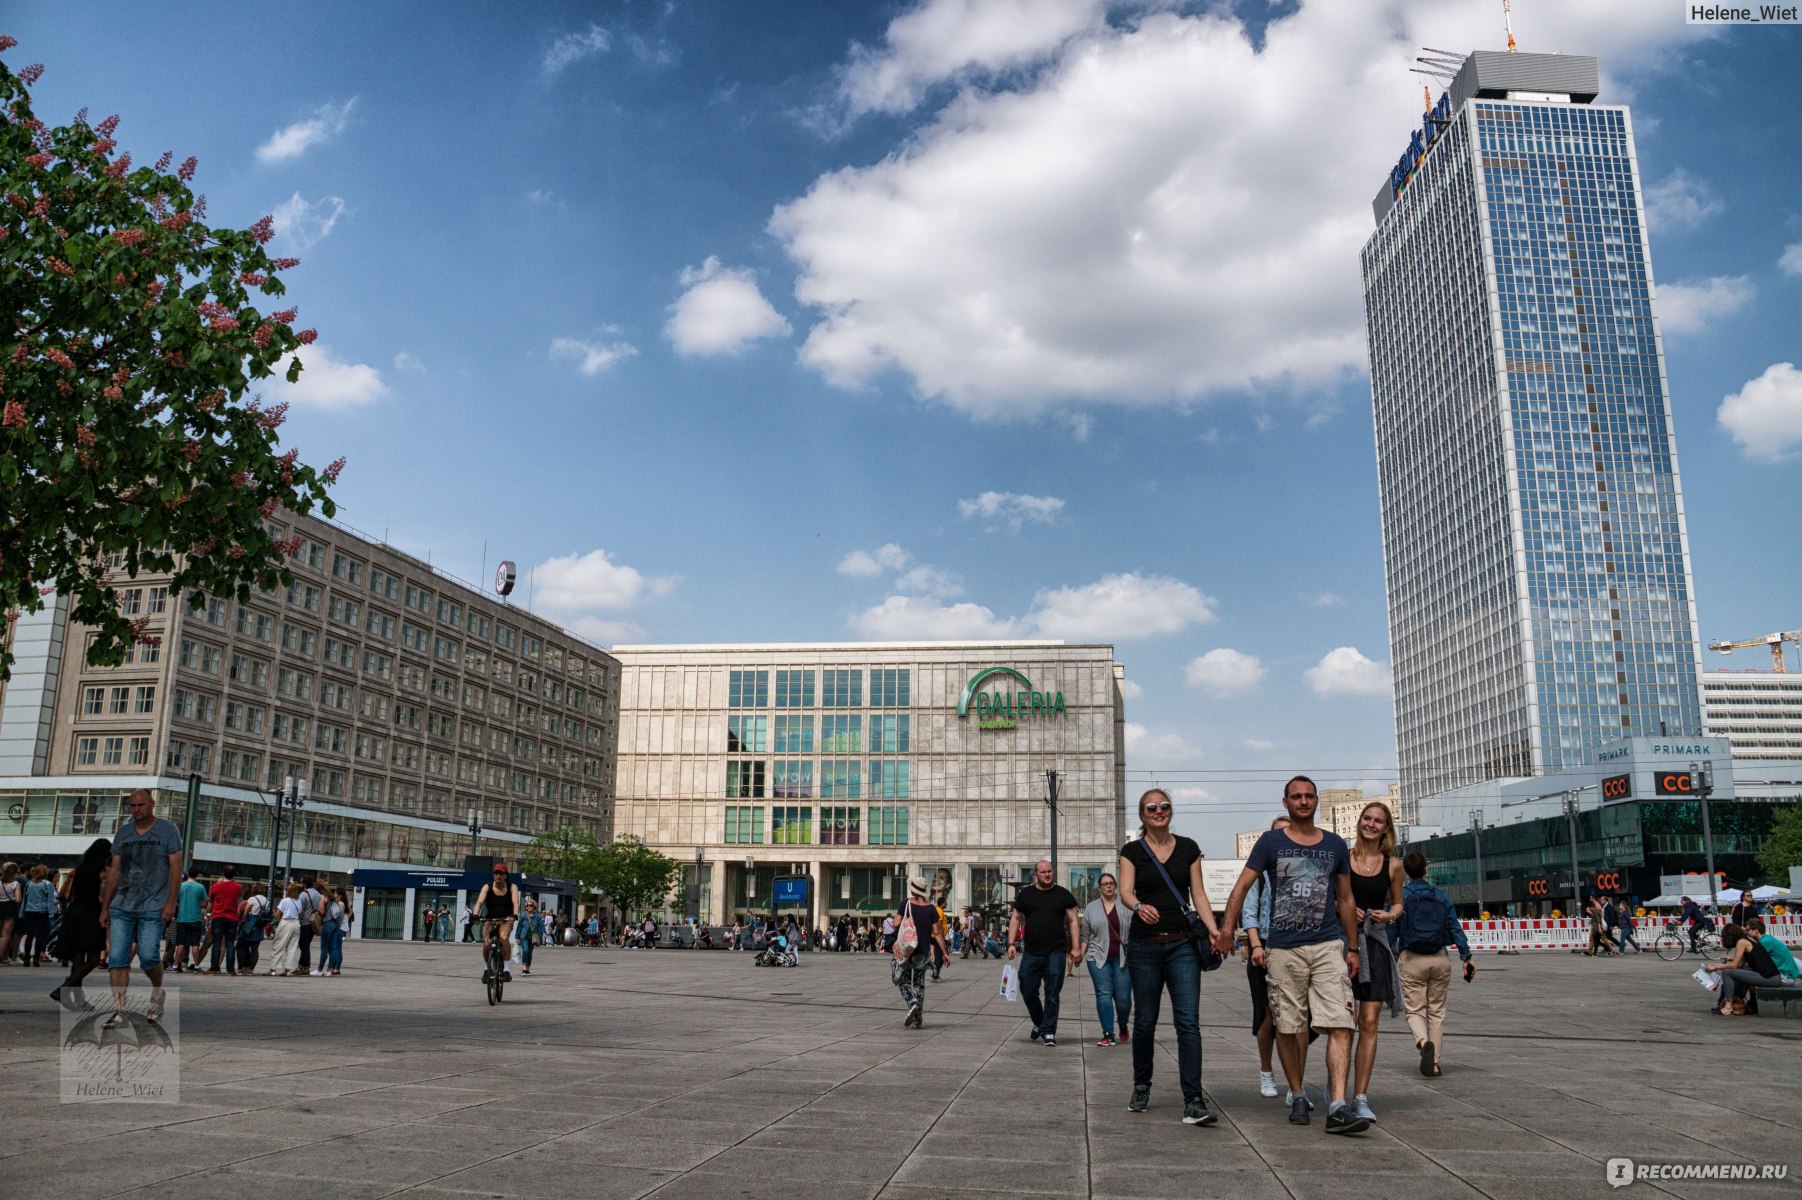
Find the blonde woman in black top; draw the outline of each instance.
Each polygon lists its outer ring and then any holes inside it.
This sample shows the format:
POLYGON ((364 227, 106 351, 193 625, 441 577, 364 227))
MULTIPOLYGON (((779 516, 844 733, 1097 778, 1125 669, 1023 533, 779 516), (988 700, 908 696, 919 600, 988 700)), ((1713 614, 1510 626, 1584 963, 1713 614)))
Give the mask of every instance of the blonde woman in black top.
POLYGON ((1381 1009, 1387 1004, 1395 1015, 1400 1015, 1401 993, 1398 970, 1388 931, 1403 913, 1404 872, 1396 851, 1393 816, 1386 803, 1370 802, 1361 812, 1355 841, 1350 848, 1351 888, 1360 930, 1359 971, 1352 988, 1357 1010, 1352 1115, 1371 1122, 1377 1120, 1368 1103, 1367 1092, 1374 1069, 1381 1009))

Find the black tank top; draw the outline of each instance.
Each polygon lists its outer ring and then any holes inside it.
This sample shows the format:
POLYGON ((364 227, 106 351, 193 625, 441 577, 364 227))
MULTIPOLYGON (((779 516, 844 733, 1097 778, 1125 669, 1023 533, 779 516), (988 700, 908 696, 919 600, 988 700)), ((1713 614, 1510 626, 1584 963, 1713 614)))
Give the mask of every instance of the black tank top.
POLYGON ((1376 876, 1366 876, 1360 873, 1354 864, 1350 874, 1352 895, 1355 906, 1364 910, 1385 909, 1391 905, 1390 884, 1390 858, 1384 857, 1382 870, 1376 876))
POLYGON ((506 919, 514 916, 514 889, 510 886, 504 894, 491 886, 486 904, 488 919, 506 919))

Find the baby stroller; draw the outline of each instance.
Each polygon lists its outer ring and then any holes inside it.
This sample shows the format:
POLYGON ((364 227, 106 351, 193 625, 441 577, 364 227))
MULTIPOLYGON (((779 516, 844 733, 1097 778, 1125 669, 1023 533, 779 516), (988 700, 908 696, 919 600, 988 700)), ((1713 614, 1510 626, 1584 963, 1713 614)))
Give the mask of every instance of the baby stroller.
POLYGON ((798 954, 788 947, 786 936, 776 933, 766 940, 763 948, 754 960, 754 965, 759 967, 798 966, 798 954))

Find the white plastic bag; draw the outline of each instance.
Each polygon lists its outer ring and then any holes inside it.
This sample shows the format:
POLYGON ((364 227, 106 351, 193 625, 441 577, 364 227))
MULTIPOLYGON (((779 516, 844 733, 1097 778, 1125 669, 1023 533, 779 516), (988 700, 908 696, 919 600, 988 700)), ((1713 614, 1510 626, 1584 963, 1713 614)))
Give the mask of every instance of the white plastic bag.
POLYGON ((1704 968, 1698 968, 1692 975, 1705 989, 1712 991, 1717 990, 1720 985, 1719 975, 1709 972, 1704 968))
POLYGON ((1016 966, 1011 962, 1004 965, 999 993, 1002 998, 1010 1002, 1017 1002, 1020 998, 1018 979, 1018 972, 1016 966))

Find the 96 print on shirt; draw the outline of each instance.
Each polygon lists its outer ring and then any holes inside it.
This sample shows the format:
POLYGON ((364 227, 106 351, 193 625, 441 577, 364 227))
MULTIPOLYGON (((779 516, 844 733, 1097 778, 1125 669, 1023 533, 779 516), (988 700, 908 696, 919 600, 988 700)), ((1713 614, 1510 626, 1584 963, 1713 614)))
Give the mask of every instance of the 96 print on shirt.
POLYGON ((1606 1180, 1612 1187, 1621 1188, 1637 1181, 1708 1180, 1755 1181, 1785 1180, 1788 1174, 1788 1166, 1783 1164, 1719 1163, 1637 1163, 1630 1158, 1616 1157, 1606 1163, 1606 1180))

